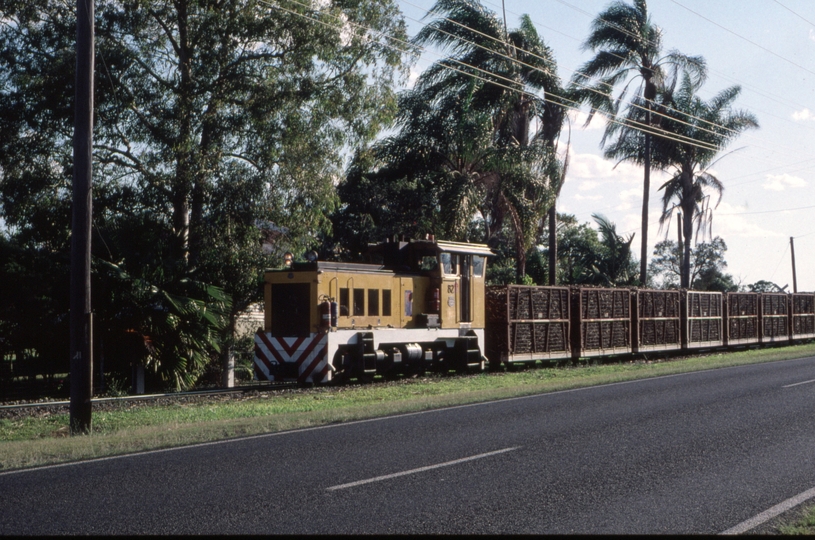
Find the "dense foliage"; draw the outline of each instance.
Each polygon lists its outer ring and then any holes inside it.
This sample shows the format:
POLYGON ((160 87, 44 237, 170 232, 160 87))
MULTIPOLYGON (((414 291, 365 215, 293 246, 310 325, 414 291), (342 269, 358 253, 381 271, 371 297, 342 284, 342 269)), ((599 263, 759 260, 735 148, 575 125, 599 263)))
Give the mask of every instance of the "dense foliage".
POLYGON ((413 88, 400 94, 395 134, 358 153, 343 184, 339 188, 342 206, 336 217, 337 233, 345 239, 347 251, 358 252, 361 243, 376 241, 395 234, 430 234, 454 240, 481 240, 496 246, 506 226, 509 233, 504 238, 512 243, 518 279, 525 275, 525 255, 533 244, 542 218, 553 204, 563 179, 563 163, 557 152, 557 141, 566 111, 553 53, 542 41, 528 16, 522 17, 520 27, 505 34, 502 20, 475 0, 440 0, 428 13, 436 17, 413 38, 417 45, 435 45, 451 54, 422 73, 413 88), (476 217, 483 228, 480 234, 469 226, 476 217))
MULTIPOLYGON (((597 214, 592 225, 556 212, 556 200, 567 175, 569 150, 558 146, 567 111, 580 101, 614 118, 605 134, 606 156, 645 165, 643 208, 647 211, 651 165, 677 173, 664 188, 664 221, 676 200, 687 217, 686 232, 709 217, 704 188, 722 186, 706 169, 733 136, 756 123, 750 115, 729 109, 739 89, 729 89, 705 103, 693 94, 704 77, 704 60, 674 51, 661 55, 661 31, 650 21, 645 0, 614 1, 594 22, 585 46, 596 55, 563 87, 554 54, 526 15, 515 29, 476 0, 439 0, 429 12, 429 23, 409 42, 395 0, 95 0, 96 64, 93 201, 93 299, 95 352, 113 378, 128 379, 133 366, 148 368, 148 388, 186 388, 231 372, 239 316, 260 299, 263 268, 279 264, 284 253, 318 249, 322 257, 357 261, 369 243, 396 236, 488 242, 497 255, 488 268, 488 282, 628 286, 646 279, 646 253, 637 262, 630 249, 636 235, 618 235, 615 224, 597 214), (419 47, 435 47, 446 56, 423 72, 412 87, 396 94, 419 47), (636 80, 643 84, 633 101, 611 96, 615 86, 636 80), (704 153, 680 142, 702 141, 704 153), (705 128, 708 122, 721 123, 722 131, 705 128)), ((0 356, 49 374, 67 372, 73 113, 75 57, 75 5, 58 0, 5 0, 0 3, 0 283, 0 356)), ((724 270, 724 242, 719 239, 690 248, 692 234, 685 233, 685 259, 692 286, 725 291, 736 286, 724 270)), ((682 256, 672 244, 658 244, 648 283, 676 287, 682 256)), ((647 241, 647 213, 643 214, 641 241, 647 241)), ((7 374, 0 361, 0 384, 7 374)))
MULTIPOLYGON (((202 374, 209 357, 231 339, 237 315, 260 297, 260 271, 289 249, 300 251, 315 244, 318 235, 331 229, 328 216, 337 202, 333 183, 342 173, 343 149, 370 141, 395 111, 394 85, 403 73, 403 53, 382 44, 389 37, 406 39, 404 24, 394 4, 387 0, 344 0, 306 5, 295 0, 274 4, 258 0, 98 0, 96 4, 96 62, 93 259, 98 336, 108 351, 127 343, 131 361, 147 364, 165 385, 185 386, 202 374)), ((71 4, 53 0, 4 1, 0 34, 0 214, 5 224, 2 278, 7 283, 39 272, 53 296, 28 287, 16 304, 31 306, 33 319, 4 312, 1 327, 52 328, 26 341, 18 331, 2 333, 4 350, 33 350, 46 355, 38 340, 66 344, 62 327, 45 322, 65 315, 65 267, 69 233, 74 77, 75 11, 71 4)))

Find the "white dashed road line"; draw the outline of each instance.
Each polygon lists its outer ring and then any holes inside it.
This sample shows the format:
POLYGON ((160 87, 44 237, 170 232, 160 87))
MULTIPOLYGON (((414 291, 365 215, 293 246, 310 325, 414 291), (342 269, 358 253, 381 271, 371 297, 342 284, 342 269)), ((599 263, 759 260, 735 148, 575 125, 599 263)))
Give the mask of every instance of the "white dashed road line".
POLYGON ((521 447, 512 447, 499 450, 450 461, 433 465, 386 475, 344 484, 328 487, 326 491, 334 491, 353 487, 403 476, 427 471, 443 467, 450 466, 495 455, 515 450, 521 447))
POLYGON ((744 533, 764 523, 786 511, 791 509, 815 497, 815 488, 812 488, 780 503, 761 513, 721 533, 723 535, 732 535, 744 533))
POLYGON ((784 388, 788 388, 800 385, 812 383, 815 383, 815 379, 811 380, 796 383, 783 386, 781 387, 784 388))

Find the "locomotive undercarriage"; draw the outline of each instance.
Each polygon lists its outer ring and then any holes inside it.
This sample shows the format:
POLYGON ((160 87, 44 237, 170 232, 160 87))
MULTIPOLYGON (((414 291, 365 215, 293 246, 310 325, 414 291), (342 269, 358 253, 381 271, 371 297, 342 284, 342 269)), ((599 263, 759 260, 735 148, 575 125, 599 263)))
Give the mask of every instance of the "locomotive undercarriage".
POLYGON ((388 377, 403 375, 414 376, 423 374, 427 371, 450 371, 463 372, 484 370, 486 360, 482 354, 484 337, 483 330, 466 329, 454 330, 424 329, 378 329, 374 330, 345 330, 312 334, 307 337, 276 338, 268 333, 257 333, 255 339, 255 373, 257 379, 273 381, 296 381, 301 384, 343 382, 354 378, 361 381, 370 381, 376 374, 388 377))

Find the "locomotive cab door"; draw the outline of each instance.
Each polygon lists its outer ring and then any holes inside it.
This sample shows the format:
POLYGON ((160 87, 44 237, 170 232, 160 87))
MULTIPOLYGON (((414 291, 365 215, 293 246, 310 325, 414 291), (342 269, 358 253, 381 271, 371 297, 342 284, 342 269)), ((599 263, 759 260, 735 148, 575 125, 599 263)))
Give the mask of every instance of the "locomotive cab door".
POLYGON ((459 273, 460 271, 460 322, 472 322, 472 286, 470 277, 471 259, 471 255, 463 253, 460 257, 459 273))

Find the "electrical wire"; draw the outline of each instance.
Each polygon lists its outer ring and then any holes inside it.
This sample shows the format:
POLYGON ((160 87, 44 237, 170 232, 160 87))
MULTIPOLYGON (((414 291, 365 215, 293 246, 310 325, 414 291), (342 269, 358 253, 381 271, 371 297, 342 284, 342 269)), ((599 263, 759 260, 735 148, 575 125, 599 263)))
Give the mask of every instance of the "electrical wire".
MULTIPOLYGON (((517 59, 485 47, 480 44, 467 40, 436 28, 436 31, 449 35, 462 42, 475 46, 502 57, 510 61, 552 76, 558 76, 548 70, 525 63, 517 59)), ((670 107, 665 107, 665 109, 725 131, 735 131, 710 121, 670 107)), ((692 124, 662 113, 656 110, 651 110, 652 115, 660 116, 711 134, 719 135, 721 134, 696 124, 692 124)), ((467 30, 503 45, 504 41, 445 17, 440 18, 467 30)), ((662 130, 656 130, 646 124, 639 122, 642 127, 639 131, 647 132, 664 137, 666 132, 662 130)), ((576 85, 607 98, 614 99, 610 93, 603 93, 595 88, 580 84, 576 85)), ((547 60, 532 52, 517 47, 516 49, 528 55, 541 60, 547 60)), ((405 4, 421 9, 423 7, 412 3, 408 0, 400 0, 405 4)), ((648 109, 632 102, 630 105, 643 110, 648 109)), ((761 141, 764 139, 748 133, 747 136, 761 141)), ((756 148, 772 151, 772 149, 756 144, 756 148)), ((409 19, 420 24, 425 24, 420 21, 411 17, 404 16, 409 19)), ((789 153, 797 155, 797 151, 789 148, 789 153)), ((750 158, 768 162, 770 161, 752 156, 750 158)), ((572 6, 567 2, 558 0, 562 4, 572 6)), ((624 34, 633 35, 629 32, 620 29, 624 34)), ((611 53, 614 57, 623 58, 618 55, 611 53)), ((618 25, 608 24, 619 29, 618 25)), ((584 13, 589 13, 575 8, 584 13)), ((610 115, 604 115, 607 119, 610 115)), ((578 102, 570 101, 575 104, 578 102)), ((578 73, 584 76, 586 74, 578 73)))
POLYGON ((815 23, 812 22, 805 18, 801 15, 777 0, 773 0, 774 2, 799 18, 805 22, 815 27, 815 23))
MULTIPOLYGON (((496 54, 515 63, 551 76, 558 76, 547 69, 531 65, 509 56, 485 47, 480 44, 462 38, 436 28, 435 31, 449 35, 463 42, 496 54)), ((507 45, 505 41, 462 24, 457 21, 444 17, 439 18, 469 31, 503 45, 507 45)), ((671 111, 726 131, 735 131, 721 125, 669 107, 663 107, 667 110, 671 111)), ((676 121, 685 125, 716 135, 719 133, 685 122, 652 109, 651 114, 676 121)), ((575 84, 580 87, 593 92, 603 97, 613 99, 614 97, 611 93, 602 92, 592 87, 577 83, 575 84)), ((546 59, 530 51, 512 46, 517 50, 536 59, 546 61, 546 59)), ((401 0, 401 2, 421 9, 421 6, 412 3, 408 0, 401 0)), ((633 107, 646 111, 648 108, 631 102, 633 107)), ((405 16, 405 17, 422 25, 421 21, 405 16)), ((576 73, 588 78, 587 74, 576 71, 576 73)), ((622 57, 612 53, 612 55, 622 59, 622 57)), ((620 29, 625 33, 631 33, 620 29)))
MULTIPOLYGON (((615 28, 620 31, 628 35, 637 39, 642 39, 642 37, 638 36, 615 24, 599 17, 596 17, 592 14, 564 0, 555 0, 555 1, 591 18, 604 22, 608 26, 615 28)), ((733 79, 726 76, 720 72, 711 69, 710 71, 724 78, 732 81, 751 89, 758 94, 773 100, 779 103, 783 103, 786 99, 785 97, 775 94, 774 95, 777 99, 766 95, 756 90, 752 86, 733 79), (777 100, 780 99, 781 101, 777 100)), ((804 107, 804 105, 790 101, 786 101, 786 104, 792 105, 794 107, 804 107)), ((650 43, 653 45, 653 41, 646 41, 650 43)), ((512 13, 517 16, 517 13, 512 13)), ((775 2, 780 4, 781 6, 780 2, 775 2)), ((747 39, 741 36, 743 39, 747 39)))
MULTIPOLYGON (((548 70, 522 62, 516 58, 511 57, 498 51, 487 48, 480 44, 462 38, 436 28, 436 31, 448 35, 461 42, 475 46, 515 63, 546 74, 556 76, 548 70)), ((648 132, 654 135, 661 136, 681 143, 682 141, 676 139, 694 140, 700 148, 706 145, 704 143, 682 135, 672 134, 668 136, 666 131, 654 127, 641 122, 631 121, 626 122, 635 124, 634 129, 643 132, 648 132)), ((451 23, 496 42, 501 45, 507 45, 504 41, 469 27, 458 22, 444 17, 440 17, 441 20, 445 20, 451 23)), ((447 58, 446 60, 454 62, 466 67, 504 80, 512 84, 517 84, 517 81, 512 80, 465 63, 453 58, 447 58)), ((699 130, 708 132, 716 135, 720 134, 708 129, 668 116, 657 111, 651 110, 652 114, 665 117, 699 130)), ((716 127, 720 129, 732 131, 725 127, 710 121, 670 108, 667 109, 716 127)), ((351 24, 357 27, 370 31, 376 32, 388 39, 401 42, 410 47, 417 47, 414 45, 397 39, 366 27, 357 23, 343 21, 343 23, 351 24)), ((560 99, 562 104, 571 103, 575 109, 581 105, 577 101, 571 100, 550 92, 549 95, 560 99)), ((583 85, 579 85, 604 97, 614 99, 610 93, 603 93, 593 88, 583 85)), ((519 48, 520 51, 531 56, 545 61, 545 59, 529 51, 519 48)), ((298 15, 326 24, 311 17, 290 10, 286 10, 293 14, 298 15)), ((607 114, 601 113, 610 121, 624 125, 624 124, 607 114)), ((497 85, 515 91, 523 91, 526 95, 538 97, 534 94, 513 88, 509 88, 499 84, 497 85)), ((420 9, 425 9, 406 0, 402 0, 404 3, 420 9)), ((294 0, 290 1, 308 9, 311 7, 294 0)), ((411 17, 405 16, 407 18, 419 24, 425 24, 420 21, 411 17)), ((633 103, 630 105, 646 110, 646 108, 633 103)), ((426 48, 420 46, 420 49, 426 52, 431 52, 426 48)), ((632 35, 624 29, 619 29, 625 33, 632 35)), ((571 5, 567 2, 561 1, 565 5, 571 5)), ((706 149, 717 150, 711 146, 706 149)), ((765 147, 756 146, 767 150, 771 150, 765 147)), ((493 81, 485 81, 490 83, 497 84, 493 81)), ((463 74, 461 70, 453 69, 463 74)), ((475 76, 482 81, 485 79, 475 76)), ((580 11, 587 14, 587 12, 577 9, 580 11)))
MULTIPOLYGON (((448 65, 443 62, 438 63, 446 69, 450 69, 463 74, 491 84, 495 84, 506 89, 535 97, 536 95, 525 91, 521 89, 509 87, 484 78, 453 67, 448 65)), ((815 208, 815 205, 811 206, 764 211, 750 212, 724 213, 720 213, 719 216, 739 215, 762 214, 794 211, 815 208)), ((341 28, 336 25, 332 25, 311 17, 282 7, 271 2, 261 1, 261 2, 289 13, 306 18, 335 29, 341 28)), ((447 58, 448 61, 454 61, 467 68, 484 73, 490 76, 505 80, 511 83, 515 84, 516 82, 505 77, 486 71, 482 69, 451 58, 447 58)), ((407 52, 411 49, 416 48, 429 52, 425 47, 418 47, 410 43, 386 35, 381 32, 373 31, 375 32, 394 41, 401 42, 410 49, 403 49, 395 48, 389 45, 380 43, 380 45, 395 49, 396 51, 407 52)), ((368 31, 373 30, 357 23, 347 23, 368 31)), ((483 47, 486 50, 497 54, 513 61, 514 59, 483 47)), ((561 96, 554 95, 564 101, 571 101, 571 103, 577 103, 566 99, 561 96)), ((468 43, 475 44, 466 40, 461 40, 468 43)), ((308 7, 295 1, 294 3, 308 7)), ((528 66, 534 69, 538 69, 534 66, 528 66)), ((459 40, 458 36, 451 36, 459 40)), ((651 224, 654 225, 658 223, 658 221, 651 224)), ((464 26, 454 21, 450 21, 455 23, 464 26)), ((642 128, 638 131, 645 131, 642 128)), ((521 63, 523 66, 528 64, 521 63)), ((678 140, 676 142, 685 142, 678 140)), ((494 39, 490 36, 485 36, 494 39)), ((476 33, 481 33, 476 31, 476 33)))
POLYGON ((706 17, 675 0, 670 0, 671 2, 710 23, 743 40, 780 59, 796 67, 815 76, 815 72, 793 61, 788 59, 761 45, 749 39, 706 17))
MULTIPOLYGON (((610 122, 621 124, 642 132, 648 132, 666 139, 708 150, 717 150, 714 146, 684 136, 671 133, 645 124, 641 122, 628 120, 623 122, 603 112, 599 112, 610 122)), ((517 88, 513 88, 484 78, 440 62, 442 67, 506 89, 515 92, 535 98, 540 98, 536 94, 517 88)), ((259 0, 260 3, 276 8, 293 15, 302 17, 332 28, 337 29, 341 27, 321 21, 313 17, 290 10, 273 2, 265 0, 259 0)), ((417 46, 356 23, 343 20, 343 24, 350 24, 360 28, 378 33, 384 37, 402 43, 411 48, 418 48, 426 52, 431 52, 426 48, 417 46)), ((465 63, 453 58, 446 58, 445 60, 451 61, 470 69, 484 73, 490 76, 505 80, 516 85, 516 81, 465 63)), ((568 109, 579 110, 580 103, 550 92, 548 95, 558 98, 563 106, 568 109)), ((499 56, 514 60, 499 52, 480 46, 486 50, 499 56)), ((378 44, 402 52, 408 52, 408 49, 401 49, 382 43, 378 44)), ((294 3, 305 7, 309 7, 295 0, 288 0, 294 3)), ((481 46, 476 44, 462 40, 468 43, 481 46)))

